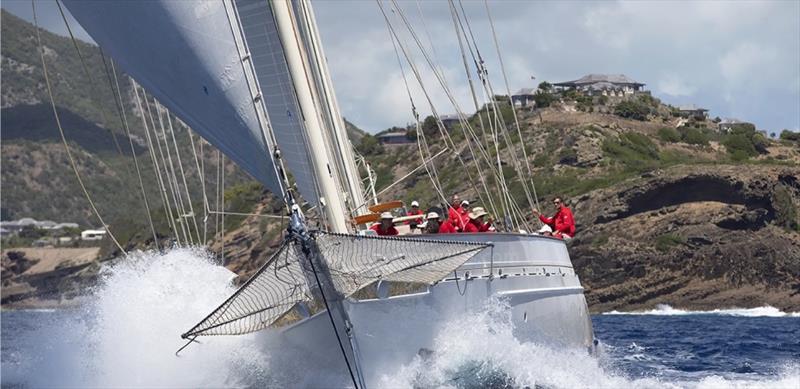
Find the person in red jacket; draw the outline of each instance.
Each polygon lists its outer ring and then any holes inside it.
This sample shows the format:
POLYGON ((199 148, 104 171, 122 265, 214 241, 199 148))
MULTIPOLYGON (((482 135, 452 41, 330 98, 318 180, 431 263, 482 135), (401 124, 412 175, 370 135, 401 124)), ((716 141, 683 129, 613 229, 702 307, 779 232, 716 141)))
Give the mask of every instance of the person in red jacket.
POLYGON ((550 218, 540 214, 538 210, 534 208, 533 211, 534 216, 538 216, 541 221, 551 227, 553 231, 552 236, 568 240, 574 237, 576 229, 572 212, 564 203, 561 197, 556 197, 553 201, 554 206, 556 209, 556 213, 550 218))
POLYGON ((455 228, 459 231, 463 231, 463 229, 468 220, 466 207, 464 205, 468 206, 469 203, 465 200, 461 201, 459 196, 457 194, 452 197, 451 205, 448 210, 448 219, 455 228))
POLYGON ((407 211, 407 216, 414 216, 419 215, 419 218, 406 221, 406 225, 407 224, 411 225, 412 231, 418 225, 423 223, 422 215, 424 214, 422 210, 419 209, 419 203, 416 201, 411 201, 411 210, 407 211))
POLYGON ((452 233, 456 233, 458 232, 456 228, 453 223, 452 219, 448 219, 440 223, 439 229, 438 232, 440 234, 452 233))
POLYGON ((398 230, 394 228, 393 221, 393 215, 389 212, 385 212, 381 214, 381 218, 380 222, 370 227, 370 229, 376 232, 380 236, 389 236, 398 235, 398 230))
POLYGON ((492 230, 491 224, 492 222, 491 218, 488 222, 484 222, 484 218, 488 213, 481 207, 475 207, 469 214, 469 222, 465 225, 464 232, 467 233, 488 232, 492 230))

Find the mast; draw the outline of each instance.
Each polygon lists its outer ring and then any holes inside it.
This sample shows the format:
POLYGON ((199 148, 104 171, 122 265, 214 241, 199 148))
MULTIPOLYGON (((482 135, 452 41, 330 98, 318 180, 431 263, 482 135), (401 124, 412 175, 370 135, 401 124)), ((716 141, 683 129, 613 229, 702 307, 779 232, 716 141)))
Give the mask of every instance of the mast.
POLYGON ((298 36, 292 10, 287 1, 278 0, 270 2, 283 46, 288 67, 297 96, 305 125, 309 151, 309 155, 312 161, 320 194, 320 202, 321 212, 327 221, 329 230, 333 232, 344 233, 348 232, 346 218, 349 213, 346 206, 342 192, 337 184, 334 174, 335 166, 331 166, 331 161, 336 161, 336 157, 326 145, 325 136, 325 130, 314 99, 312 76, 307 68, 298 36))
POLYGON ((351 208, 364 204, 357 209, 350 209, 356 215, 361 215, 369 212, 364 201, 364 190, 345 123, 341 115, 328 68, 327 62, 312 6, 308 1, 295 1, 295 9, 299 16, 298 21, 304 26, 305 42, 308 46, 308 58, 314 65, 316 79, 320 93, 319 99, 328 116, 329 131, 331 136, 335 141, 335 145, 331 145, 337 156, 337 162, 340 166, 342 184, 347 191, 346 199, 351 208))

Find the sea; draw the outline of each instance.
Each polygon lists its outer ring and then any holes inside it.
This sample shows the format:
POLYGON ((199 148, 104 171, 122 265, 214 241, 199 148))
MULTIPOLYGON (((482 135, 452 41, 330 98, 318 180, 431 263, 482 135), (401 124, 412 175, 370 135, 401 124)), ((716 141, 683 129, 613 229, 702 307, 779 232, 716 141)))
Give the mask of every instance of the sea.
MULTIPOLYGON (((162 253, 137 253, 133 259, 102 270, 100 282, 76 309, 10 310, 2 311, 2 363, 0 379, 3 388, 135 388, 303 387, 330 387, 335 380, 301 360, 294 361, 297 371, 287 375, 283 359, 292 357, 289 351, 258 349, 252 335, 208 338, 176 356, 175 351, 183 344, 179 336, 232 292, 231 274, 201 249, 177 249, 162 253), (312 376, 317 378, 298 382, 284 377, 312 376)), ((800 313, 784 312, 772 307, 687 311, 662 305, 650 310, 634 312, 609 312, 591 317, 598 345, 594 356, 583 349, 559 349, 532 343, 521 343, 513 337, 513 325, 498 302, 462 318, 443 324, 434 344, 433 358, 411 360, 381 374, 380 388, 694 388, 800 388, 800 313)))

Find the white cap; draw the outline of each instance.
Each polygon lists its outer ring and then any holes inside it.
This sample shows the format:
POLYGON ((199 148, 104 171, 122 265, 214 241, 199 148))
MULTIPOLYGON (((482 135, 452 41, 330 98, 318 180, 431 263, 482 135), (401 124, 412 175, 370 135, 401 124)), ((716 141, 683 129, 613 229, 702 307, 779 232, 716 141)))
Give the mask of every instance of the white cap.
POLYGON ((439 218, 439 214, 435 212, 429 212, 426 217, 426 219, 437 219, 439 218))
POLYGON ((381 213, 381 219, 390 219, 390 220, 394 218, 394 217, 391 212, 385 212, 381 213))
POLYGON ((414 207, 419 207, 419 203, 415 200, 411 202, 411 206, 414 207))
POLYGON ((465 206, 469 206, 469 202, 466 200, 462 200, 464 201, 461 201, 460 205, 465 206))
POLYGON ((538 229, 538 233, 551 233, 553 232, 552 228, 548 225, 544 225, 539 231, 538 229))

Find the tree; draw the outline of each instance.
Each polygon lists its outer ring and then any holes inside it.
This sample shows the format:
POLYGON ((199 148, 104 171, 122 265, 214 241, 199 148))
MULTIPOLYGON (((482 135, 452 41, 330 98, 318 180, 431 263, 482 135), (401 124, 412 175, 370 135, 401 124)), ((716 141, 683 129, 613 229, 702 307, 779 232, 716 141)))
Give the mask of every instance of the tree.
POLYGON ((422 130, 426 137, 433 136, 438 133, 438 124, 436 118, 433 116, 427 116, 424 120, 422 124, 422 130))
POLYGON ((544 92, 548 92, 552 89, 552 85, 549 83, 545 81, 543 81, 538 85, 538 89, 544 92))
POLYGON ((552 94, 545 92, 541 93, 534 94, 534 101, 537 108, 542 108, 549 107, 556 99, 552 94))

